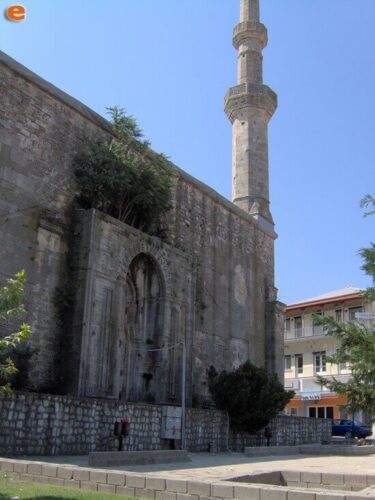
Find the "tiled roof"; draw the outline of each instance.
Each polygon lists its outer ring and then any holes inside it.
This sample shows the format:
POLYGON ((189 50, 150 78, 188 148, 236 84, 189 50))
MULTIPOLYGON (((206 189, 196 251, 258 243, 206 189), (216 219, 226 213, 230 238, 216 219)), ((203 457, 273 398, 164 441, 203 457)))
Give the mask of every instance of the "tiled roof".
POLYGON ((354 296, 363 292, 363 289, 350 286, 348 286, 343 288, 334 290, 330 292, 326 293, 310 298, 299 301, 297 301, 287 305, 288 308, 293 307, 300 305, 307 305, 315 303, 324 303, 325 301, 330 302, 335 299, 341 299, 347 296, 354 296))

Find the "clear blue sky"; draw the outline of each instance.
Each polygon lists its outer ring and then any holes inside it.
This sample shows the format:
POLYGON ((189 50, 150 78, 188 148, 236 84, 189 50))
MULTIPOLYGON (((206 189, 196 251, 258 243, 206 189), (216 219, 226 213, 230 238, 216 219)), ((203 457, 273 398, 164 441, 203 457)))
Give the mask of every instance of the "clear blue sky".
MULTIPOLYGON (((287 302, 306 298, 348 285, 367 286, 371 282, 359 269, 358 249, 369 244, 374 234, 375 217, 364 219, 359 208, 359 199, 366 193, 374 194, 375 168, 375 0, 261 0, 261 16, 269 31, 269 46, 264 52, 265 80, 279 95, 279 107, 270 124, 269 144, 270 148, 271 207, 279 236, 276 245, 276 279, 280 300, 287 302)), ((230 198, 231 160, 231 127, 223 111, 223 97, 228 87, 236 83, 236 54, 231 45, 231 31, 239 16, 239 0, 22 0, 28 11, 26 22, 15 24, 0 18, 0 48, 43 77, 103 115, 107 106, 119 104, 135 115, 154 149, 167 153, 175 163, 225 196, 230 198)), ((1 10, 15 1, 0 0, 1 10)))

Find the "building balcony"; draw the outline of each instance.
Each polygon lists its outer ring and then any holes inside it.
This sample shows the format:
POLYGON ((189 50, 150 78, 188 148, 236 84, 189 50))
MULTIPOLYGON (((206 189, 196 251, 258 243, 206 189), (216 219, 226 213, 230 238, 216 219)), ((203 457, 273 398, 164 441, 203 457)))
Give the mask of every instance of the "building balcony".
POLYGON ((307 327, 302 327, 294 328, 284 332, 284 341, 296 340, 314 337, 325 337, 325 331, 323 326, 309 326, 307 327))
MULTIPOLYGON (((289 390, 293 390, 296 392, 296 396, 302 395, 307 398, 310 392, 311 396, 318 394, 328 394, 331 392, 327 389, 326 389, 316 382, 316 377, 302 377, 296 378, 285 379, 284 385, 285 389, 289 390)), ((336 379, 344 383, 348 381, 351 375, 349 374, 336 374, 338 375, 333 375, 336 379)), ((319 375, 323 375, 329 378, 330 376, 323 373, 319 375)))

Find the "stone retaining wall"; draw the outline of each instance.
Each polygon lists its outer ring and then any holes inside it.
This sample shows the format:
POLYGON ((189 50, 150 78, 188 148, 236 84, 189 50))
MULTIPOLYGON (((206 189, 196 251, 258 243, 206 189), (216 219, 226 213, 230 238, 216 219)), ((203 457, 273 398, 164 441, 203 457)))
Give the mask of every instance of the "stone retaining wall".
MULTIPOLYGON (((331 420, 325 419, 316 419, 300 417, 280 416, 270 422, 269 426, 271 429, 272 437, 270 441, 270 446, 290 446, 317 443, 325 443, 330 441, 331 437, 331 420)), ((230 432, 229 443, 230 449, 237 451, 243 451, 245 447, 266 446, 266 439, 262 430, 255 435, 240 433, 230 432)))
MULTIPOLYGON (((0 397, 0 455, 44 455, 87 454, 92 451, 113 451, 117 449, 117 441, 113 435, 114 422, 126 417, 130 422, 130 434, 124 441, 123 449, 132 451, 169 449, 172 444, 171 440, 160 439, 162 406, 137 403, 124 403, 112 400, 80 398, 42 394, 17 392, 0 397)), ((265 445, 262 432, 255 436, 230 433, 226 414, 216 410, 189 409, 186 413, 186 446, 189 451, 224 451, 228 449, 243 452, 245 446, 256 446, 265 445)), ((330 420, 294 417, 279 417, 270 423, 273 432, 272 445, 289 445, 322 442, 330 438, 330 420)))

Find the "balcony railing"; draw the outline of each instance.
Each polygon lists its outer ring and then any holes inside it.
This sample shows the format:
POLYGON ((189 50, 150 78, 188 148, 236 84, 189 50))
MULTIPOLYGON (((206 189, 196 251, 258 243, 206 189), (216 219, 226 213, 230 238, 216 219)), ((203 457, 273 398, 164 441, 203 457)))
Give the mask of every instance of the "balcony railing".
POLYGON ((292 328, 289 330, 284 332, 284 336, 285 340, 289 340, 302 338, 309 337, 315 337, 324 336, 325 332, 323 326, 319 326, 314 326, 300 327, 292 328))
MULTIPOLYGON (((322 391, 321 386, 317 382, 315 377, 302 377, 300 378, 285 379, 284 383, 284 387, 289 390, 292 389, 298 394, 300 392, 311 392, 322 391)), ((335 379, 336 379, 344 383, 348 381, 351 375, 349 374, 338 374, 334 375, 335 379)), ((327 390, 323 390, 323 392, 330 392, 327 390)), ((329 375, 326 377, 331 378, 331 376, 329 375)))

